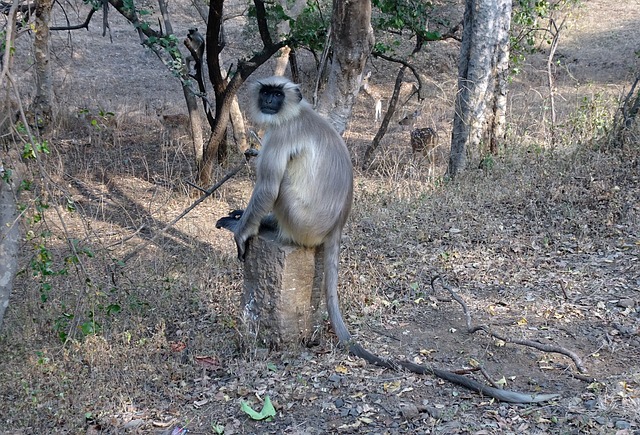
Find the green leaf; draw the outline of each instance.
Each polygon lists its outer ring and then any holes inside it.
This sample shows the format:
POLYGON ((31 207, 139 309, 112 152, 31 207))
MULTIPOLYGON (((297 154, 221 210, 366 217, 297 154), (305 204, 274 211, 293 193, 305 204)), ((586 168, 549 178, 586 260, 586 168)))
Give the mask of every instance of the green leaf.
POLYGON ((110 315, 118 313, 121 311, 121 307, 117 304, 111 304, 106 307, 105 312, 108 315, 110 315))
POLYGON ((265 396, 262 410, 259 413, 253 410, 247 402, 243 401, 241 403, 241 410, 250 416, 254 420, 265 420, 270 421, 276 414, 275 410, 270 400, 269 396, 265 396))

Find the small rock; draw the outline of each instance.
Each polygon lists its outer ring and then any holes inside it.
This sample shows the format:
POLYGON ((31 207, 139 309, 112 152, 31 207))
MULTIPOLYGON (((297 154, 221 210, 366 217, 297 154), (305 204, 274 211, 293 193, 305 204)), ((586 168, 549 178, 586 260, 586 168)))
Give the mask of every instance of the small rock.
POLYGON ((426 406, 425 408, 428 414, 433 418, 437 420, 441 419, 442 415, 442 414, 441 410, 437 409, 436 407, 430 406, 426 406))
POLYGON ((635 305, 635 300, 630 298, 626 298, 628 299, 622 299, 618 301, 617 306, 623 308, 633 308, 635 305))
POLYGON ((584 402, 584 405, 587 410, 591 410, 596 406, 597 402, 595 399, 591 399, 584 402))
POLYGON ((335 400, 334 403, 336 407, 336 408, 340 408, 344 406, 345 403, 343 399, 339 398, 335 400))
POLYGON ((341 376, 335 373, 332 373, 328 378, 328 379, 330 382, 339 383, 341 382, 342 378, 341 376))
POLYGON ((615 423, 615 428, 620 430, 629 429, 630 429, 631 425, 629 422, 622 420, 617 420, 615 423))
POLYGON ((144 420, 140 419, 135 419, 128 422, 123 425, 123 429, 128 430, 130 430, 135 429, 144 424, 144 420))
POLYGON ((605 417, 601 416, 598 416, 593 419, 597 422, 597 423, 604 426, 607 424, 607 420, 605 417))
POLYGON ((417 406, 411 403, 404 403, 400 405, 400 410, 403 417, 410 420, 418 416, 419 412, 417 406))

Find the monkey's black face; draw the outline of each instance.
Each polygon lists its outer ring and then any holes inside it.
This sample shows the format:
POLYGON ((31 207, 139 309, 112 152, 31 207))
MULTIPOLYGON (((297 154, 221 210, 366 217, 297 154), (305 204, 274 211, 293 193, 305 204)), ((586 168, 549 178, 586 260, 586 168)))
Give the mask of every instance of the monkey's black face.
POLYGON ((262 113, 267 114, 277 114, 280 110, 284 101, 285 97, 284 92, 281 87, 271 86, 261 86, 259 94, 259 106, 262 113))

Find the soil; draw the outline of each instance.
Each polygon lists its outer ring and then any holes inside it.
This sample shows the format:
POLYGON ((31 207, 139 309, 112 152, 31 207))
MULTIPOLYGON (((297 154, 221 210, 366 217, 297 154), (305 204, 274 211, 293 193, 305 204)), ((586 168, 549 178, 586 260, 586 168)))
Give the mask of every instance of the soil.
MULTIPOLYGON (((636 142, 621 148, 609 146, 608 131, 614 111, 638 71, 640 1, 589 0, 569 16, 554 62, 559 142, 550 146, 546 50, 529 55, 510 91, 509 146, 484 170, 470 170, 454 183, 443 182, 455 89, 457 42, 430 43, 416 61, 427 78, 427 100, 404 104, 397 118, 421 109, 416 125, 433 127, 439 135, 434 174, 428 174, 426 163, 411 156, 408 130, 394 122, 369 171, 357 171, 354 210, 345 230, 341 256, 340 289, 345 320, 358 340, 375 353, 458 371, 486 383, 484 375, 504 388, 535 394, 554 393, 560 397, 542 404, 504 404, 436 378, 374 367, 350 356, 338 345, 327 323, 313 345, 266 350, 244 333, 240 318, 241 269, 230 234, 214 229, 215 219, 247 203, 252 187, 252 170, 244 171, 123 266, 117 262, 142 244, 191 204, 193 158, 184 127, 159 116, 185 113, 180 84, 141 46, 132 27, 112 12, 107 38, 93 23, 88 32, 54 35, 57 104, 60 112, 43 173, 34 168, 34 180, 49 176, 49 183, 36 182, 49 206, 42 221, 34 220, 36 195, 23 195, 28 219, 20 275, 0 333, 0 434, 98 433, 205 434, 284 434, 365 433, 379 434, 640 433, 640 148, 636 142), (243 402, 259 412, 268 397, 275 409, 275 417, 257 421, 243 411, 243 402), (576 353, 584 373, 568 355, 507 341, 526 340, 576 353), (463 309, 441 282, 466 302, 472 325, 486 325, 486 330, 469 333, 463 309), (44 278, 34 271, 45 250, 52 255, 51 273, 44 278), (68 240, 73 240, 79 253, 70 257, 68 240), (487 330, 510 339, 493 338, 487 330)), ((361 95, 345 137, 356 164, 377 131, 369 99, 361 95)), ((227 65, 239 56, 251 35, 244 34, 242 18, 234 18, 228 27, 227 65)), ((371 65, 373 89, 390 96, 396 67, 375 60, 371 65)), ((191 7, 177 3, 173 14, 176 35, 193 26, 205 28, 191 7)), ((31 85, 26 56, 20 86, 26 91, 31 85)), ((269 75, 269 64, 255 75, 269 75)), ((23 37, 19 51, 32 43, 23 37)), ((217 179, 229 168, 218 168, 217 179)))

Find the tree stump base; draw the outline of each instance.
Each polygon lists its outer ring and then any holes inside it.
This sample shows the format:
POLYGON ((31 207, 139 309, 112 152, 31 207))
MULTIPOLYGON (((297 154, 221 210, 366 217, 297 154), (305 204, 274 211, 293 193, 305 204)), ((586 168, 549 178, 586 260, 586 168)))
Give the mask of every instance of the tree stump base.
POLYGON ((323 272, 322 261, 322 248, 314 249, 278 242, 276 232, 261 230, 259 234, 249 240, 244 265, 244 289, 241 303, 242 315, 247 334, 252 337, 259 343, 270 348, 281 348, 289 345, 312 340, 313 336, 322 327, 322 316, 325 298, 321 290, 323 272))

